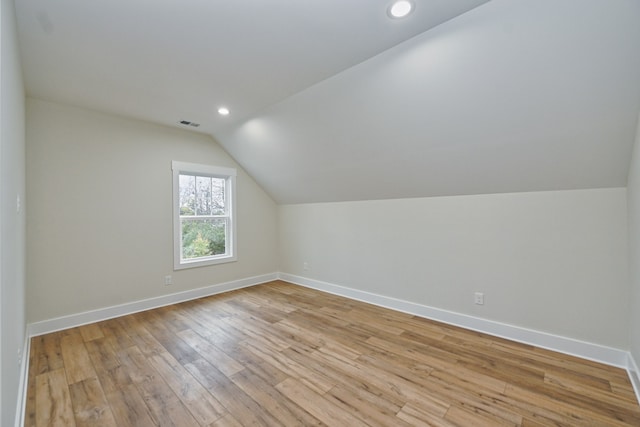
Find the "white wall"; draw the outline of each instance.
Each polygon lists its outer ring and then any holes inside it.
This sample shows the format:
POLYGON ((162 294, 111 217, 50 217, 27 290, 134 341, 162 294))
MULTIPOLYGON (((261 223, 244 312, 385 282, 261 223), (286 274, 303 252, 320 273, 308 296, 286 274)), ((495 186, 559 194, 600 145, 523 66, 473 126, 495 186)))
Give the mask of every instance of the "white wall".
POLYGON ((242 125, 231 127, 219 137, 223 144, 279 202, 287 204, 569 189, 615 187, 626 186, 626 168, 635 130, 636 111, 640 108, 640 0, 493 0, 262 110, 242 125), (380 170, 393 171, 381 178, 380 170))
POLYGON ((630 341, 631 353, 637 364, 640 363, 640 119, 639 117, 638 128, 634 149, 629 172, 627 192, 628 196, 629 240, 630 287, 631 285, 630 312, 630 341))
POLYGON ((281 271, 292 274, 451 311, 620 349, 628 349, 628 314, 626 197, 624 188, 504 194, 279 206, 281 271), (473 291, 485 292, 485 306, 473 305, 473 291), (305 261, 309 263, 309 271, 302 269, 305 261))
POLYGON ((27 190, 29 209, 27 220, 28 273, 27 282, 28 320, 32 322, 260 275, 277 271, 276 220, 276 205, 248 175, 209 136, 27 98, 27 190), (238 168, 237 187, 238 262, 173 272, 172 223, 172 160, 201 163, 238 168), (164 287, 164 275, 172 275, 174 285, 164 287))
POLYGON ((0 303, 1 353, 0 387, 1 401, 0 426, 13 426, 16 413, 21 368, 18 362, 18 352, 22 353, 25 336, 25 212, 24 206, 17 212, 17 196, 24 204, 25 196, 25 142, 24 129, 25 123, 23 82, 17 44, 14 5, 13 0, 2 0, 0 7, 1 68, 0 145, 0 303))

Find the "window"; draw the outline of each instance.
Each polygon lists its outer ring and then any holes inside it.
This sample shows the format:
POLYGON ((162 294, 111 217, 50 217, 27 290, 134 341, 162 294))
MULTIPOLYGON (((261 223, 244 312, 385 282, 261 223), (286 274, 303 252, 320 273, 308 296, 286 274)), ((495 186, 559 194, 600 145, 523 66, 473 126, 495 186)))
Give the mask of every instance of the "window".
POLYGON ((180 269, 236 261, 235 242, 235 169, 179 162, 172 161, 173 179, 174 251, 174 269, 180 269))

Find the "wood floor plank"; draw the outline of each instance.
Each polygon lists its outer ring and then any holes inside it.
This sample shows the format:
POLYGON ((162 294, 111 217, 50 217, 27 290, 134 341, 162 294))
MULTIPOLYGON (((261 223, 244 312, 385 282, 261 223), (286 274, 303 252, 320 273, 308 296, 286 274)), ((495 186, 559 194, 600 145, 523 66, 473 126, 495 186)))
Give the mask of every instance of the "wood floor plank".
POLYGON ((37 342, 37 345, 34 349, 34 351, 40 351, 34 359, 36 374, 41 374, 63 368, 64 364, 62 356, 62 351, 60 345, 61 333, 52 333, 33 338, 33 341, 37 342))
POLYGON ((106 394, 119 390, 132 383, 130 378, 122 366, 115 350, 112 345, 112 341, 105 337, 85 342, 88 353, 104 392, 106 394))
POLYGON ((456 425, 470 426, 487 427, 509 426, 516 427, 521 425, 521 421, 514 423, 486 413, 471 410, 453 405, 452 405, 444 416, 444 419, 453 423, 456 425))
POLYGON ((446 413, 450 405, 449 403, 439 397, 434 395, 417 380, 415 376, 411 375, 410 371, 401 367, 389 365, 387 361, 383 359, 379 359, 371 355, 366 355, 357 359, 364 371, 372 374, 368 382, 375 385, 380 388, 389 392, 395 393, 398 397, 406 402, 412 402, 417 403, 427 410, 435 414, 442 416, 446 413))
POLYGON ((97 377, 93 364, 90 358, 83 339, 78 330, 71 330, 63 334, 60 343, 65 370, 69 384, 71 384, 88 379, 97 377))
POLYGON ((128 334, 126 329, 122 327, 118 319, 111 319, 98 323, 106 339, 109 340, 113 348, 117 350, 124 349, 134 346, 135 343, 128 334))
POLYGON ((218 420, 211 424, 210 425, 209 427, 243 427, 243 424, 242 424, 234 417, 230 414, 226 414, 226 415, 218 420))
POLYGON ((185 366, 186 369, 211 393, 218 397, 220 401, 234 418, 244 426, 278 426, 278 421, 274 417, 233 382, 225 375, 204 359, 199 359, 185 366))
POLYGON ((213 363, 215 363, 216 367, 226 375, 230 376, 244 369, 244 366, 229 356, 210 342, 192 330, 186 330, 177 334, 184 340, 184 341, 198 352, 200 356, 213 363))
POLYGON ((427 389, 440 394, 453 404, 461 408, 467 409, 479 414, 485 414, 509 421, 517 425, 522 422, 523 414, 515 408, 502 404, 502 398, 506 383, 498 387, 493 387, 493 381, 488 381, 484 385, 475 374, 467 375, 469 371, 443 371, 435 370, 423 384, 427 389))
POLYGON ((146 328, 161 345, 174 357, 182 364, 188 363, 200 357, 195 350, 187 344, 172 331, 168 326, 163 323, 163 319, 158 312, 152 311, 140 313, 145 322, 146 328))
POLYGON ((242 297, 242 292, 238 298, 226 302, 232 309, 242 313, 248 314, 256 318, 269 323, 274 323, 280 320, 283 313, 276 309, 275 310, 269 307, 264 307, 257 304, 248 299, 242 297))
POLYGON ((580 381, 575 381, 572 377, 566 378, 561 374, 552 373, 545 376, 545 384, 550 385, 572 394, 589 396, 589 398, 623 410, 635 408, 636 405, 632 402, 624 400, 614 394, 611 389, 609 383, 605 381, 609 386, 606 390, 598 387, 592 387, 591 384, 587 385, 580 381))
POLYGON ((186 408, 166 382, 161 378, 160 374, 151 367, 147 359, 138 348, 134 346, 119 352, 119 357, 129 376, 132 380, 146 404, 155 423, 160 426, 173 426, 177 425, 194 426, 198 425, 197 421, 186 408))
POLYGON ((284 372, 269 362, 259 358, 256 358, 254 354, 247 350, 245 346, 239 344, 234 352, 234 357, 248 370, 254 375, 264 381, 274 386, 289 377, 287 373, 284 372))
POLYGON ((507 383, 501 379, 497 379, 485 374, 469 370, 462 367, 458 370, 451 370, 443 371, 436 369, 431 372, 431 376, 446 381, 447 383, 457 385, 464 389, 481 392, 487 389, 497 393, 503 393, 507 383))
POLYGON ((73 404, 74 412, 77 426, 115 427, 117 425, 113 416, 110 405, 107 402, 100 384, 96 377, 91 379, 80 381, 69 386, 71 400, 73 404))
POLYGON ((162 320, 163 325, 169 330, 175 334, 190 329, 190 325, 186 322, 184 318, 180 313, 181 307, 174 305, 161 307, 153 311, 153 313, 158 315, 162 320))
POLYGON ((325 396, 329 402, 350 412, 355 413, 368 425, 373 426, 394 426, 401 427, 411 425, 396 416, 401 409, 397 405, 381 396, 359 387, 350 387, 349 385, 340 383, 327 392, 325 396))
MULTIPOLYGON (((518 386, 508 384, 504 394, 508 397, 514 398, 522 402, 526 402, 538 407, 546 408, 551 412, 558 415, 565 421, 565 425, 588 425, 609 426, 640 425, 640 414, 633 412, 627 414, 627 419, 625 420, 622 414, 601 414, 588 408, 577 407, 566 401, 558 400, 555 396, 546 394, 538 388, 528 389, 518 386)), ((599 402, 593 401, 594 405, 599 402)))
POLYGON ((280 338, 277 334, 265 332, 272 329, 272 325, 260 325, 261 320, 256 318, 245 319, 238 317, 231 319, 223 319, 222 321, 229 330, 235 330, 245 335, 248 342, 256 343, 258 345, 272 348, 276 351, 280 351, 288 348, 290 344, 280 338))
POLYGON ((98 338, 91 341, 85 342, 84 345, 89 355, 89 358, 93 364, 94 369, 106 371, 120 365, 120 360, 114 349, 111 345, 111 342, 105 338, 98 338))
POLYGON ((455 424, 439 416, 433 414, 419 406, 411 402, 406 403, 397 414, 398 419, 407 424, 413 426, 422 426, 445 427, 452 427, 459 426, 459 424, 455 424))
POLYGON ((329 372, 333 372, 334 378, 338 384, 344 384, 366 391, 382 398, 386 401, 400 408, 406 401, 393 391, 385 388, 386 383, 382 382, 377 384, 370 382, 370 377, 376 373, 372 372, 367 372, 364 368, 358 361, 349 359, 345 360, 340 359, 331 354, 318 351, 314 351, 308 354, 309 359, 331 367, 329 372))
POLYGON ((148 408, 134 384, 130 384, 114 390, 106 395, 106 398, 109 403, 117 425, 120 427, 152 427, 156 425, 153 421, 148 408))
POLYGON ((311 388, 322 394, 332 388, 335 384, 325 375, 317 373, 305 366, 283 356, 279 353, 269 348, 259 348, 247 342, 246 348, 258 358, 278 369, 287 375, 298 379, 311 388))
POLYGON ((131 344, 137 346, 145 356, 149 356, 162 353, 166 350, 144 326, 137 316, 125 316, 119 319, 115 319, 123 330, 125 330, 130 339, 131 344))
POLYGON ((627 373, 621 369, 433 321, 279 281, 274 282, 108 320, 32 338, 26 399, 25 426, 209 426, 445 426, 569 426, 627 427, 640 425, 640 407, 627 373))
MULTIPOLYGON (((544 427, 549 424, 543 424, 531 419, 525 418, 522 423, 521 426, 522 427, 544 427)), ((561 424, 554 424, 559 426, 561 424)))
POLYGON ((280 315, 277 319, 279 321, 283 315, 295 311, 299 308, 290 302, 280 294, 273 292, 265 292, 261 294, 257 294, 249 290, 247 290, 242 293, 242 299, 251 301, 255 303, 259 306, 269 308, 278 311, 280 315))
POLYGON ((368 425, 364 421, 345 410, 332 404, 317 393, 292 377, 275 386, 279 391, 288 398, 296 403, 312 415, 328 425, 340 425, 353 427, 364 426, 368 425))
POLYGON ((275 388, 268 383, 252 375, 250 370, 244 370, 233 375, 231 380, 240 388, 276 419, 282 425, 323 426, 322 422, 315 418, 305 411, 295 402, 287 399, 275 388))
POLYGON ((212 423, 223 416, 226 412, 224 406, 217 401, 198 381, 188 374, 185 368, 167 352, 151 357, 148 360, 151 366, 163 377, 165 381, 191 413, 198 422, 202 425, 207 425, 212 423))
POLYGON ((36 404, 35 423, 37 427, 68 427, 76 425, 66 375, 63 369, 59 369, 36 376, 35 398, 36 404))
POLYGON ((625 400, 631 403, 631 404, 635 404, 638 400, 638 398, 635 394, 630 379, 627 378, 626 381, 610 381, 611 386, 613 394, 617 397, 621 399, 625 400))
POLYGON ((85 342, 91 341, 95 339, 103 338, 104 334, 102 330, 97 323, 85 325, 78 327, 80 333, 82 337, 85 342))

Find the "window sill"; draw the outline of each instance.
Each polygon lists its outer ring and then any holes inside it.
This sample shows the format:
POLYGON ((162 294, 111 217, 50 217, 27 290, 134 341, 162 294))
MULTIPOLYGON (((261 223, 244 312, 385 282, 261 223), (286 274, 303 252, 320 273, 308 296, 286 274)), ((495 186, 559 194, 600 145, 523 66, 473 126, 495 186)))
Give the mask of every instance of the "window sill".
POLYGON ((236 256, 225 256, 223 257, 218 257, 210 259, 197 260, 189 261, 184 261, 178 264, 174 265, 174 270, 179 270, 200 267, 208 266, 226 263, 238 261, 236 256))

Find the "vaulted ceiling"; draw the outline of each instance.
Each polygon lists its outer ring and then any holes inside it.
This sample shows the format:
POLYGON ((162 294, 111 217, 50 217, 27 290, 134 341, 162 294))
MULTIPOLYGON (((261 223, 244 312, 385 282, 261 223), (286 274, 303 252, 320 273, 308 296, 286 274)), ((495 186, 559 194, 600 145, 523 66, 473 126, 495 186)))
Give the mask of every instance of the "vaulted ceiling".
POLYGON ((640 0, 415 0, 415 12, 402 20, 387 17, 390 0, 304 1, 278 0, 113 0, 102 2, 79 0, 16 0, 21 51, 28 95, 174 126, 183 119, 201 124, 187 129, 210 134, 280 203, 295 203, 624 186, 640 108, 640 0), (231 110, 230 116, 222 117, 215 112, 222 104, 231 110))

